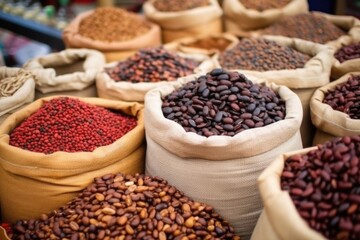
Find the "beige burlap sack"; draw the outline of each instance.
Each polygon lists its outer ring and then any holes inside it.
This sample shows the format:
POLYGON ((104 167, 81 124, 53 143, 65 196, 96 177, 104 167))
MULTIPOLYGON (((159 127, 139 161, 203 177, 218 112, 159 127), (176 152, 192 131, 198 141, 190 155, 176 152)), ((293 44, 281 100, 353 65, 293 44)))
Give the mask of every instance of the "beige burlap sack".
POLYGON ((110 145, 99 147, 92 152, 79 152, 75 153, 57 152, 47 155, 42 153, 32 152, 9 145, 9 132, 27 117, 39 109, 46 102, 53 98, 51 97, 37 100, 28 106, 10 116, 0 127, 0 197, 3 221, 12 223, 20 219, 36 218, 43 213, 49 212, 61 206, 75 197, 77 193, 91 183, 94 177, 117 172, 133 174, 144 171, 144 159, 145 155, 144 138, 143 105, 136 103, 128 103, 97 98, 78 98, 82 101, 95 105, 119 111, 137 117, 137 126, 121 138, 110 145))
POLYGON ((227 32, 236 32, 239 30, 254 30, 266 27, 277 21, 285 16, 294 15, 308 12, 308 2, 305 0, 293 0, 283 8, 275 9, 269 9, 264 11, 260 11, 253 9, 249 9, 245 8, 243 4, 238 0, 223 0, 223 9, 225 17, 225 28, 227 32))
MULTIPOLYGON (((131 83, 129 79, 129 81, 114 81, 104 69, 103 71, 98 74, 96 78, 96 82, 97 92, 99 97, 103 98, 116 100, 129 101, 144 102, 145 95, 148 91, 157 87, 170 84, 171 86, 177 81, 167 81, 151 82, 131 83)), ((194 73, 205 72, 210 71, 213 67, 213 63, 206 55, 200 54, 190 54, 178 53, 180 56, 196 60, 196 61, 200 62, 200 65, 194 69, 194 73)), ((117 62, 106 64, 105 68, 113 68, 119 63, 117 62)))
POLYGON ((242 239, 249 239, 262 208, 260 197, 256 188, 256 180, 262 170, 266 168, 271 161, 282 152, 290 151, 303 148, 299 130, 302 118, 301 102, 297 96, 286 87, 273 84, 270 87, 277 92, 286 102, 286 119, 263 127, 246 130, 232 137, 226 136, 214 136, 207 138, 194 133, 186 132, 182 126, 164 117, 161 108, 162 103, 161 98, 187 82, 193 80, 194 76, 179 79, 178 86, 164 86, 149 91, 145 98, 145 123, 147 144, 146 161, 146 174, 162 177, 194 199, 212 205, 235 229, 242 239))
MULTIPOLYGON (((305 65, 304 68, 300 68, 292 70, 283 70, 265 71, 265 72, 237 69, 243 73, 262 78, 269 82, 275 83, 279 85, 283 85, 288 87, 298 95, 302 103, 303 111, 303 121, 301 125, 301 134, 304 148, 312 145, 312 140, 315 132, 315 128, 312 125, 310 117, 310 108, 309 106, 311 97, 314 91, 318 88, 325 85, 330 82, 330 73, 332 62, 332 52, 330 48, 326 46, 299 39, 282 37, 280 36, 265 36, 264 38, 274 41, 283 46, 290 47, 300 52, 308 55, 312 57, 305 65)), ((213 56, 215 67, 221 67, 221 66, 218 60, 218 55, 213 56)))
POLYGON ((262 172, 257 181, 258 186, 264 208, 252 235, 251 240, 285 240, 289 239, 294 240, 302 240, 306 239, 317 240, 326 240, 323 236, 317 232, 311 229, 298 213, 287 191, 282 191, 280 185, 280 179, 284 166, 284 162, 289 157, 296 154, 305 154, 310 151, 316 149, 316 146, 298 151, 291 152, 280 155, 262 172))
MULTIPOLYGON (((0 124, 4 120, 2 116, 7 115, 12 112, 18 109, 22 106, 33 101, 35 93, 35 81, 33 76, 29 74, 29 76, 19 89, 11 96, 5 97, 0 97, 0 124)), ((20 68, 0 67, 0 79, 3 79, 17 75, 21 69, 20 68)))
POLYGON ((206 55, 211 56, 221 51, 218 47, 225 47, 225 50, 234 47, 239 41, 237 37, 231 34, 227 33, 213 33, 208 36, 202 37, 187 37, 176 40, 165 45, 164 47, 168 49, 173 50, 180 52, 187 53, 197 53, 206 55))
POLYGON ((0 239, 3 240, 11 240, 9 236, 7 235, 6 230, 2 227, 0 227, 0 239))
MULTIPOLYGON (((346 74, 346 73, 360 71, 360 58, 358 58, 346 61, 341 63, 341 62, 334 57, 333 58, 333 63, 331 71, 331 78, 333 79, 337 79, 346 74)), ((340 38, 337 42, 332 45, 332 47, 334 50, 334 55, 336 51, 340 49, 344 46, 351 44, 359 43, 360 41, 360 28, 359 31, 355 33, 350 36, 344 36, 340 38)))
POLYGON ((151 21, 156 23, 161 26, 162 30, 162 38, 165 43, 169 42, 185 37, 191 36, 195 37, 200 36, 206 36, 212 33, 217 33, 222 32, 222 22, 221 20, 222 10, 217 0, 209 0, 209 5, 188 10, 176 12, 163 12, 159 11, 154 7, 153 2, 157 0, 149 0, 144 3, 143 8, 144 13, 147 18, 151 21))
POLYGON ((36 78, 36 89, 38 90, 37 99, 50 95, 46 93, 53 93, 53 95, 73 95, 81 97, 96 97, 95 80, 96 74, 101 71, 105 63, 105 59, 102 53, 96 50, 84 49, 67 49, 62 51, 35 58, 25 63, 24 68, 32 73, 36 78))
POLYGON ((93 13, 95 10, 91 10, 80 14, 72 21, 71 21, 63 31, 62 36, 64 42, 67 48, 85 48, 94 49, 102 52, 105 56, 107 62, 117 61, 122 60, 133 54, 137 50, 141 48, 159 46, 161 43, 161 31, 159 26, 151 22, 146 21, 150 26, 150 30, 146 33, 133 39, 126 41, 109 42, 105 42, 97 40, 93 40, 89 38, 83 36, 79 34, 79 26, 82 20, 93 13))
POLYGON ((324 98, 329 89, 333 89, 336 86, 347 81, 351 75, 360 75, 360 72, 352 72, 354 73, 349 73, 334 81, 316 90, 313 95, 310 102, 310 111, 312 123, 314 124, 317 129, 313 141, 313 145, 319 144, 329 140, 335 137, 341 137, 351 135, 356 135, 360 134, 360 120, 355 119, 351 119, 348 114, 332 109, 330 105, 323 103, 324 98))

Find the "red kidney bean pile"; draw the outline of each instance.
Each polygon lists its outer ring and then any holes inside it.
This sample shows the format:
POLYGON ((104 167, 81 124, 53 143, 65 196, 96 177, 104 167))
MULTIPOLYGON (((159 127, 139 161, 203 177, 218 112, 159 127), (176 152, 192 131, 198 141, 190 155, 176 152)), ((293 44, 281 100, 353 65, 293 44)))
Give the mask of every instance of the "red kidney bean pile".
POLYGON ((360 42, 356 43, 355 43, 344 46, 338 50, 336 52, 334 55, 337 60, 341 63, 342 63, 349 60, 356 59, 360 58, 360 42))
POLYGON ((244 38, 235 47, 222 52, 219 56, 220 65, 225 69, 236 69, 260 71, 282 70, 287 69, 303 68, 305 64, 310 58, 309 56, 297 51, 292 48, 280 45, 273 41, 262 39, 258 39, 244 38))
POLYGON ((241 237, 234 235, 234 229, 210 206, 190 199, 166 181, 158 177, 153 177, 137 174, 133 176, 129 175, 124 175, 120 174, 109 174, 95 178, 93 183, 86 188, 74 199, 62 207, 48 214, 42 214, 40 219, 34 219, 18 221, 13 225, 14 239, 60 239, 83 240, 88 239, 129 240, 134 239, 153 240, 158 239, 163 240, 170 239, 176 240, 195 239, 228 239, 239 240, 241 237))
POLYGON ((34 152, 38 152, 48 154, 59 151, 72 152, 91 152, 98 147, 108 145, 114 142, 138 125, 135 117, 129 116, 100 107, 89 104, 76 99, 65 97, 59 97, 46 102, 40 109, 26 119, 10 133, 10 145, 34 152))
POLYGON ((336 138, 321 145, 315 150, 310 151, 306 154, 292 156, 286 160, 283 172, 281 176, 281 188, 289 192, 290 196, 300 215, 308 224, 311 228, 319 232, 329 239, 347 239, 351 240, 360 239, 360 182, 359 173, 360 163, 359 159, 360 155, 360 136, 336 138))
POLYGON ((118 63, 115 67, 107 70, 107 72, 114 81, 128 81, 133 83, 146 82, 173 81, 180 77, 187 76, 185 75, 193 74, 193 70, 200 64, 196 61, 188 58, 184 58, 173 52, 167 50, 161 47, 155 48, 148 48, 140 50, 134 55, 130 57, 126 60, 118 63))
POLYGON ((255 0, 257 1, 251 0, 240 0, 240 1, 244 6, 245 8, 250 9, 254 9, 258 11, 263 11, 269 9, 283 8, 284 7, 292 1, 290 0, 278 0, 274 1, 264 0, 255 0))
POLYGON ((192 9, 209 5, 209 0, 156 0, 153 4, 155 8, 159 11, 166 12, 175 12, 188 10, 192 9))
POLYGON ((11 224, 7 223, 1 223, 0 226, 1 227, 5 230, 8 236, 11 236, 12 235, 12 231, 11 224))
POLYGON ((162 111, 165 117, 178 123, 188 132, 193 132, 199 135, 209 137, 215 135, 220 135, 233 136, 238 133, 251 128, 261 127, 285 119, 285 103, 278 94, 268 87, 253 83, 243 75, 237 72, 228 72, 222 69, 215 69, 208 73, 203 75, 179 88, 163 98, 162 111))
POLYGON ((261 31, 261 34, 276 35, 280 35, 289 37, 298 38, 318 43, 324 44, 330 41, 335 40, 343 35, 347 35, 345 31, 335 25, 324 17, 311 13, 304 13, 297 15, 291 16, 287 16, 278 21, 261 31))
POLYGON ((349 115, 350 119, 360 119, 360 75, 352 75, 347 81, 341 84, 336 85, 334 89, 329 89, 324 98, 323 102, 331 106, 335 110, 343 112, 349 115))

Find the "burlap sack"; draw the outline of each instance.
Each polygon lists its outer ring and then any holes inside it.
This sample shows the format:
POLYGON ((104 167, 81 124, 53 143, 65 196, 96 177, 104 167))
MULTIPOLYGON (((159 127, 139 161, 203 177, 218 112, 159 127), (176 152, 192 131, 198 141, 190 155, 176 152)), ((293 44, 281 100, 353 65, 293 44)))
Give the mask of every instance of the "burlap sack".
POLYGON ((37 218, 43 213, 49 212, 61 206, 75 197, 77 193, 91 183, 94 177, 101 176, 111 172, 119 172, 133 174, 144 171, 144 159, 145 155, 144 138, 143 106, 137 103, 128 103, 97 98, 78 98, 82 101, 99 106, 120 111, 129 115, 136 116, 138 125, 124 136, 112 144, 100 147, 91 152, 79 152, 75 153, 57 152, 47 155, 40 153, 32 152, 15 147, 9 145, 9 132, 27 117, 33 113, 52 97, 37 100, 28 106, 10 116, 0 127, 0 196, 3 221, 12 223, 20 219, 37 218))
POLYGON ((351 135, 356 135, 360 134, 360 120, 352 119, 346 114, 340 111, 333 110, 330 105, 323 103, 324 98, 329 89, 333 89, 337 85, 346 82, 352 74, 355 75, 360 75, 360 72, 352 72, 354 73, 349 73, 343 76, 339 79, 328 84, 316 90, 313 95, 310 102, 310 111, 312 123, 314 124, 317 129, 313 141, 313 145, 319 144, 329 140, 335 137, 341 137, 351 135))
POLYGON ((285 160, 289 157, 296 154, 305 154, 310 151, 316 149, 316 147, 312 147, 297 151, 286 153, 279 156, 262 172, 257 181, 258 186, 264 208, 252 235, 251 240, 283 240, 287 239, 296 240, 302 240, 306 239, 317 240, 326 240, 322 235, 311 229, 298 213, 287 191, 282 191, 280 185, 280 179, 283 169, 285 160))
MULTIPOLYGON (((144 102, 145 94, 150 90, 160 86, 167 85, 172 85, 177 81, 169 81, 149 82, 133 83, 126 81, 121 81, 117 82, 112 79, 104 69, 103 71, 98 74, 96 78, 96 82, 97 92, 99 97, 103 98, 116 100, 129 101, 144 102)), ((180 56, 193 59, 201 62, 199 66, 194 69, 194 73, 205 72, 210 71, 213 67, 213 63, 206 55, 200 54, 186 54, 178 53, 180 56)), ((105 66, 105 69, 115 67, 119 62, 113 62, 105 66)))
POLYGON ((161 26, 162 30, 162 38, 165 43, 169 42, 185 37, 191 36, 195 37, 200 36, 206 36, 212 33, 217 33, 222 32, 222 22, 221 20, 222 10, 217 0, 209 0, 210 4, 208 6, 200 7, 188 10, 176 12, 163 12, 159 11, 154 7, 153 2, 157 0, 148 0, 143 5, 143 10, 146 17, 151 21, 156 23, 161 26))
POLYGON ((82 20, 93 13, 94 10, 91 10, 80 14, 76 16, 76 18, 71 21, 63 31, 62 36, 64 42, 67 48, 86 48, 98 50, 102 52, 105 56, 107 62, 117 61, 122 60, 133 54, 137 50, 141 48, 148 47, 152 47, 157 46, 161 44, 161 34, 160 27, 153 23, 147 21, 151 28, 148 32, 142 35, 131 40, 126 41, 110 42, 105 42, 97 40, 93 40, 89 38, 83 36, 79 34, 79 26, 82 20))
POLYGON ((24 68, 32 73, 36 78, 36 88, 38 92, 36 95, 36 99, 50 95, 46 93, 54 93, 51 95, 70 95, 82 97, 96 97, 95 80, 96 74, 101 71, 105 63, 105 59, 102 53, 96 50, 84 49, 67 49, 62 51, 35 58, 25 63, 24 68))
POLYGON ((162 177, 194 199, 212 205, 235 229, 242 239, 249 239, 262 208, 260 197, 256 188, 256 180, 260 173, 275 157, 281 153, 303 148, 299 130, 302 117, 301 103, 298 97, 286 87, 271 84, 271 88, 279 93, 282 99, 286 101, 286 119, 261 128, 246 130, 232 137, 226 136, 214 136, 207 138, 193 133, 185 132, 182 126, 164 117, 161 108, 162 103, 161 97, 167 95, 188 81, 194 80, 194 75, 179 80, 178 86, 164 86, 149 91, 145 98, 145 121, 147 145, 146 162, 146 174, 162 177))
MULTIPOLYGON (((2 116, 7 115, 12 112, 16 110, 20 107, 24 105, 33 101, 34 100, 35 86, 35 82, 33 77, 29 77, 25 82, 12 96, 6 97, 0 97, 0 123, 3 121, 2 116)), ((20 70, 20 68, 3 67, 0 67, 0 79, 3 79, 8 77, 15 76, 20 70)))
MULTIPOLYGON (((318 88, 325 85, 330 82, 330 73, 332 62, 332 52, 330 48, 326 46, 299 39, 282 37, 280 36, 265 36, 266 39, 275 41, 281 45, 290 47, 302 53, 312 56, 312 58, 305 64, 304 68, 300 68, 292 70, 281 70, 267 71, 263 72, 237 69, 243 73, 262 78, 269 82, 271 82, 288 87, 298 95, 301 101, 303 109, 303 121, 301 125, 301 133, 303 145, 305 147, 311 146, 315 130, 314 126, 312 126, 310 115, 310 108, 309 106, 311 97, 314 91, 318 88)), ((214 61, 215 67, 221 67, 221 66, 218 60, 218 55, 214 55, 214 61)))
POLYGON ((2 227, 0 227, 0 239, 3 240, 11 240, 7 234, 5 229, 2 227))
MULTIPOLYGON (((343 62, 342 63, 333 56, 333 63, 331 71, 331 78, 333 79, 337 79, 346 74, 346 73, 360 71, 360 58, 350 60, 343 62)), ((360 29, 359 31, 355 33, 350 36, 344 36, 340 38, 337 42, 331 46, 334 50, 334 55, 336 51, 340 49, 344 46, 351 44, 359 43, 360 41, 360 29)))
POLYGON ((293 0, 283 8, 275 9, 269 9, 264 11, 260 11, 253 9, 249 9, 245 8, 243 4, 238 0, 223 0, 223 9, 225 17, 225 28, 227 32, 235 32, 239 30, 254 30, 266 27, 277 21, 285 16, 294 15, 308 12, 308 2, 305 0, 293 0))
POLYGON ((231 34, 227 33, 213 33, 208 36, 202 37, 187 37, 179 39, 164 45, 165 48, 185 53, 195 53, 204 54, 210 56, 214 55, 214 54, 219 52, 219 50, 215 48, 208 49, 195 47, 191 45, 193 44, 204 39, 216 39, 221 40, 228 43, 228 44, 225 50, 234 47, 239 41, 237 37, 231 34))

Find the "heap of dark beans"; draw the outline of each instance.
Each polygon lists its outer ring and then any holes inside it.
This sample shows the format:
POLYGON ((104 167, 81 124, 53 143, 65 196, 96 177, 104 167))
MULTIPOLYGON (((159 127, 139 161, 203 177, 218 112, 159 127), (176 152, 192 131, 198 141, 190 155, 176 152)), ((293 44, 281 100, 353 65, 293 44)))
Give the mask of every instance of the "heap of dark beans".
POLYGON ((360 42, 356 43, 355 43, 344 46, 338 50, 337 51, 334 55, 336 59, 340 61, 340 63, 342 63, 349 60, 356 59, 360 58, 360 42))
POLYGON ((292 48, 280 45, 273 41, 263 39, 249 38, 244 38, 235 47, 222 52, 219 56, 219 61, 221 66, 226 69, 236 69, 249 70, 262 71, 279 70, 290 69, 303 68, 305 64, 310 58, 309 56, 297 51, 292 48))
POLYGON ((215 135, 220 135, 233 136, 238 133, 251 128, 261 127, 285 119, 285 103, 278 94, 268 87, 253 83, 243 75, 237 72, 227 72, 222 69, 215 69, 210 72, 186 84, 163 98, 162 111, 165 117, 178 123, 188 132, 193 132, 203 136, 209 137, 215 135))
POLYGON ((288 191, 301 217, 307 222, 310 227, 319 232, 329 239, 347 239, 351 240, 360 239, 360 180, 359 176, 360 136, 336 138, 321 145, 315 150, 313 150, 303 155, 296 155, 291 157, 286 160, 284 170, 281 177, 281 189, 288 191))
POLYGON ((98 147, 108 145, 114 142, 138 125, 137 124, 136 118, 117 112, 113 112, 107 109, 86 103, 76 99, 65 97, 58 97, 47 102, 33 114, 26 119, 10 133, 10 140, 9 144, 26 150, 48 154, 59 151, 72 152, 81 152, 79 151, 91 152, 98 147))
POLYGON ((205 49, 211 50, 212 49, 223 51, 228 47, 231 42, 231 41, 228 40, 224 38, 210 37, 206 37, 208 38, 203 38, 191 43, 187 44, 183 44, 184 46, 189 47, 205 49))
POLYGON ((171 239, 175 240, 196 239, 230 239, 237 240, 241 238, 235 235, 232 227, 216 213, 211 206, 192 200, 160 177, 153 177, 137 174, 133 176, 120 174, 109 174, 95 178, 93 183, 81 192, 76 198, 57 210, 50 213, 41 215, 40 219, 34 219, 18 221, 13 226, 14 239, 68 239, 75 240, 96 239, 123 240, 140 239, 158 239, 162 240, 171 239))
POLYGON ((161 47, 156 48, 149 48, 140 50, 134 55, 128 58, 127 60, 119 62, 115 67, 107 70, 107 72, 114 81, 128 81, 133 83, 146 82, 171 81, 175 80, 180 77, 192 74, 194 69, 198 66, 199 62, 188 58, 184 58, 173 52, 167 50, 161 47))
POLYGON ((175 12, 188 10, 209 5, 209 0, 156 0, 153 4, 155 8, 159 11, 166 12, 175 12))
POLYGON ((345 31, 335 25, 324 17, 322 16, 311 13, 304 13, 297 15, 291 16, 287 16, 278 21, 261 31, 261 34, 278 35, 302 39, 318 43, 324 44, 330 41, 335 40, 343 35, 347 35, 345 31))
POLYGON ((349 115, 350 119, 360 119, 360 75, 352 75, 347 81, 341 84, 336 85, 334 89, 329 89, 324 98, 323 102, 331 106, 335 110, 343 112, 349 115))
POLYGON ((273 9, 282 8, 284 7, 292 1, 290 0, 274 0, 276 1, 270 0, 255 0, 257 1, 251 0, 240 0, 240 1, 244 6, 245 8, 250 9, 254 9, 258 11, 263 11, 269 9, 273 9))

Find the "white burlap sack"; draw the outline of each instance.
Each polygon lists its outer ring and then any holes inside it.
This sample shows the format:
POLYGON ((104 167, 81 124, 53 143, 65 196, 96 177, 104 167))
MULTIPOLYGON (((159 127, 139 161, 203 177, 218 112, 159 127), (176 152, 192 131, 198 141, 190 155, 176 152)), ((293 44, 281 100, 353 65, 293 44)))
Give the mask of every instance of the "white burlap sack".
POLYGON ((145 127, 147 143, 146 166, 146 174, 162 177, 194 199, 212 205, 235 229, 242 239, 249 239, 262 208, 260 197, 256 187, 256 180, 262 170, 278 155, 284 152, 302 148, 301 138, 299 130, 302 118, 301 102, 297 96, 286 87, 273 84, 269 86, 278 93, 286 102, 286 119, 264 127, 246 130, 232 137, 226 136, 214 136, 207 138, 194 133, 186 132, 182 126, 164 117, 161 108, 162 103, 161 98, 187 82, 193 80, 195 75, 179 79, 178 86, 165 86, 154 89, 148 92, 145 98, 145 127))
POLYGON ((313 145, 319 144, 329 140, 335 137, 340 137, 352 135, 356 135, 360 134, 360 120, 355 119, 351 119, 348 115, 340 111, 332 109, 330 105, 323 103, 324 98, 329 89, 333 89, 336 86, 347 81, 351 75, 360 75, 360 72, 352 72, 354 73, 349 73, 334 81, 316 90, 313 95, 310 102, 310 111, 312 123, 314 124, 317 129, 313 141, 313 145))
POLYGON ((57 92, 58 95, 60 91, 78 90, 76 91, 82 90, 94 84, 96 75, 102 68, 105 63, 105 59, 102 53, 96 50, 84 49, 67 49, 56 53, 53 53, 30 60, 24 64, 24 68, 33 73, 36 77, 36 89, 43 93, 57 92))
POLYGON ((253 9, 248 9, 238 0, 223 0, 223 7, 225 18, 225 28, 227 32, 236 32, 239 30, 254 30, 268 26, 285 16, 294 15, 307 12, 309 7, 306 0, 293 0, 283 8, 273 9, 268 9, 264 11, 260 11, 253 9))

